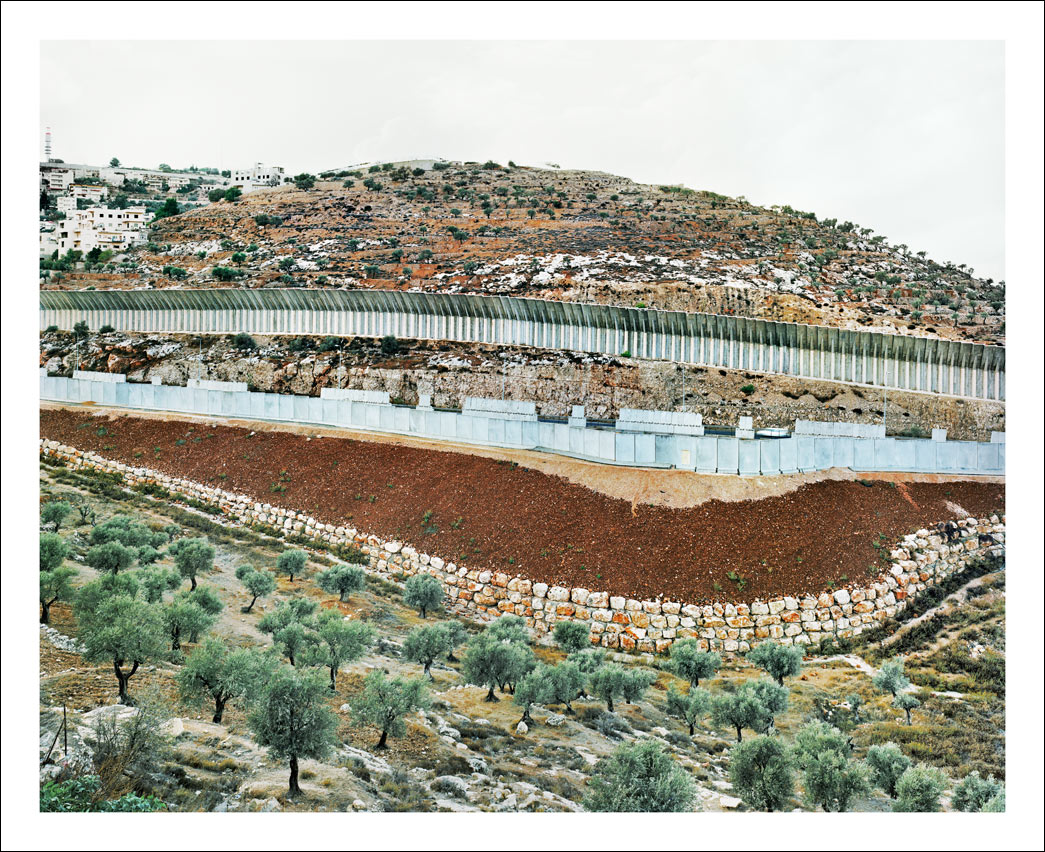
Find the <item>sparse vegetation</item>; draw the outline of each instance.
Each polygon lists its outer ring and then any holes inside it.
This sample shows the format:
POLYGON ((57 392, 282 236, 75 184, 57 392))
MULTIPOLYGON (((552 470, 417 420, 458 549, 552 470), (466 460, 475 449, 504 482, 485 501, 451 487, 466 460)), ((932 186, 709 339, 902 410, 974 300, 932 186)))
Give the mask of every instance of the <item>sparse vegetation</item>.
MULTIPOLYGON (((790 662, 757 646, 741 661, 701 651, 699 642, 675 642, 673 653, 646 665, 593 646, 586 624, 562 630, 536 644, 525 619, 511 614, 493 618, 484 629, 456 620, 418 622, 422 608, 398 584, 361 570, 370 560, 353 550, 265 525, 243 526, 171 503, 175 494, 120 487, 116 480, 48 465, 42 471, 45 502, 60 497, 77 509, 82 491, 101 522, 41 534, 41 569, 80 565, 49 612, 53 626, 87 649, 102 644, 92 637, 133 619, 109 602, 136 610, 134 641, 141 642, 141 625, 157 639, 150 653, 122 649, 123 693, 140 708, 156 685, 175 692, 189 711, 184 733, 159 766, 124 778, 141 797, 160 792, 171 809, 214 809, 226 801, 226 791, 252 783, 260 790, 271 765, 252 756, 263 747, 292 771, 284 809, 345 809, 358 797, 374 809, 433 809, 438 798, 495 810, 501 800, 468 780, 482 763, 491 790, 532 783, 551 797, 534 796, 535 810, 575 807, 672 810, 677 777, 661 786, 618 781, 610 768, 616 748, 642 745, 657 749, 701 795, 701 808, 716 809, 723 778, 749 809, 883 810, 948 810, 1004 810, 1003 763, 983 759, 1005 743, 980 736, 998 694, 980 686, 1004 689, 1004 677, 981 660, 1001 644, 993 626, 1004 586, 992 581, 946 620, 903 640, 907 665, 887 659, 894 650, 865 650, 862 637, 846 646, 880 666, 874 680, 848 663, 790 654, 790 662), (352 756, 319 747, 319 757, 284 749, 258 734, 257 719, 269 711, 265 696, 276 671, 313 681, 317 697, 305 706, 327 708, 331 745, 340 740, 352 756), (194 591, 176 562, 183 547, 214 549, 194 591), (300 547, 317 573, 275 576, 270 569, 288 546, 300 547), (928 640, 940 656, 976 642, 976 659, 938 669, 919 643, 928 640), (86 560, 91 549, 109 545, 127 550, 115 570, 99 570, 86 560), (909 725, 889 704, 904 694, 923 702, 909 725), (381 744, 391 772, 354 757, 381 744), (360 572, 345 596, 331 577, 344 567, 360 572), (928 690, 957 690, 968 699, 935 698, 928 690), (265 573, 264 594, 254 595, 249 577, 265 573), (206 720, 192 721, 201 706, 206 720), (458 662, 453 652, 468 643, 458 662)), ((86 708, 118 696, 91 684, 97 677, 112 678, 116 656, 111 645, 86 655, 52 648, 42 636, 42 701, 86 708)), ((643 779, 643 763, 630 760, 622 777, 643 779)), ((112 788, 102 798, 113 802, 126 791, 112 788)), ((418 512, 404 522, 417 531, 418 512)))

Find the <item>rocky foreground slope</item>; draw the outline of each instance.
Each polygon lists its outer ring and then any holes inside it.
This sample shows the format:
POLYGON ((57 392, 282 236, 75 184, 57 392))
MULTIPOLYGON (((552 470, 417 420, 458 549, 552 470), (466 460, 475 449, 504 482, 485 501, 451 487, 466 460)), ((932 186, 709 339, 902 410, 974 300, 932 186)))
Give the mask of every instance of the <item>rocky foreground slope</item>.
POLYGON ((43 286, 60 288, 267 286, 339 287, 498 294, 749 316, 786 321, 994 343, 1004 342, 1004 283, 976 278, 967 266, 935 263, 913 247, 893 244, 854 223, 785 207, 761 208, 746 201, 677 186, 649 186, 604 173, 467 163, 425 162, 325 172, 310 190, 288 185, 213 204, 154 223, 150 244, 121 260, 44 278, 43 286))

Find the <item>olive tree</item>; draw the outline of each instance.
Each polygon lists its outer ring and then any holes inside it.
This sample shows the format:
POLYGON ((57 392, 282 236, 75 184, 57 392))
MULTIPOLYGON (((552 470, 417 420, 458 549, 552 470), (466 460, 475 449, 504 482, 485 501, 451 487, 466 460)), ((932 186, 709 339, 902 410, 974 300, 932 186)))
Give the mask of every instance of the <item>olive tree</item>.
POLYGON ((457 620, 451 620, 445 623, 448 636, 448 642, 446 654, 448 662, 458 662, 457 658, 453 652, 468 639, 468 632, 462 623, 457 620))
POLYGON ((807 801, 814 807, 820 806, 826 811, 842 812, 847 810, 852 798, 870 791, 869 770, 866 764, 851 760, 851 748, 848 740, 842 733, 823 722, 810 722, 799 731, 795 739, 795 754, 798 765, 803 773, 803 784, 807 801))
POLYGON ((893 812, 939 812, 939 799, 947 787, 946 777, 939 769, 920 764, 907 769, 896 783, 896 797, 892 807, 893 812))
POLYGON ((443 604, 445 596, 442 582, 432 574, 422 573, 411 576, 406 582, 403 598, 405 604, 418 609, 421 618, 426 618, 428 611, 440 608, 443 604))
POLYGON ((506 614, 499 617, 485 628, 485 632, 495 640, 528 645, 532 642, 532 636, 526 625, 525 621, 522 617, 512 614, 506 614))
MULTIPOLYGON (((132 704, 128 691, 128 682, 143 664, 163 657, 166 652, 166 631, 163 617, 157 606, 125 594, 119 594, 103 599, 88 619, 78 619, 80 629, 79 638, 85 648, 83 656, 87 662, 111 661, 118 683, 118 695, 121 704, 132 704)), ((84 600, 81 595, 78 605, 84 600)))
POLYGON ((382 670, 374 669, 365 678, 363 691, 350 702, 353 720, 357 724, 372 724, 380 730, 380 738, 376 746, 379 750, 386 748, 388 736, 402 736, 405 732, 405 723, 403 717, 414 710, 427 708, 430 704, 424 679, 389 678, 382 670))
POLYGON ((906 723, 909 727, 912 723, 911 711, 920 706, 921 702, 913 695, 907 692, 896 695, 892 703, 893 706, 905 712, 906 718, 906 723))
POLYGON ((163 614, 171 642, 171 651, 180 650, 182 638, 187 636, 189 641, 195 641, 198 636, 208 631, 216 621, 221 605, 217 600, 218 610, 214 612, 214 606, 210 604, 209 596, 196 594, 190 591, 178 594, 170 603, 163 608, 163 614))
POLYGON ((787 689, 767 680, 755 682, 748 681, 734 691, 717 694, 712 698, 712 718, 715 725, 730 727, 736 731, 737 743, 742 742, 742 728, 749 728, 761 734, 765 733, 772 727, 775 714, 787 708, 787 689))
POLYGON ((729 776, 734 789, 749 807, 763 811, 780 811, 789 805, 794 791, 794 766, 790 749, 776 737, 757 736, 746 741, 739 742, 730 749, 729 776))
POLYGON ((45 525, 53 525, 53 531, 57 534, 61 525, 72 510, 71 504, 63 500, 52 500, 44 504, 40 511, 41 522, 45 525))
POLYGON ((92 544, 102 544, 112 541, 117 541, 123 545, 137 549, 148 547, 155 549, 164 546, 168 540, 166 533, 155 531, 146 524, 127 515, 116 515, 92 529, 90 537, 92 544))
POLYGON ((549 668, 547 675, 547 694, 545 699, 547 703, 563 705, 565 714, 573 714, 572 701, 579 697, 586 683, 587 675, 577 663, 568 660, 549 668))
POLYGON ((554 639, 567 654, 582 650, 590 645, 590 628, 585 624, 577 621, 566 620, 557 622, 554 629, 554 639))
POLYGON ((522 643, 497 639, 488 629, 474 637, 469 643, 463 662, 463 671, 469 682, 489 688, 484 700, 488 702, 494 702, 498 700, 494 693, 495 688, 500 687, 503 693, 508 685, 514 685, 534 667, 535 663, 532 650, 522 643))
POLYGON ((307 554, 301 550, 285 550, 279 556, 277 562, 277 574, 288 576, 291 583, 293 583, 295 576, 299 576, 303 574, 307 560, 307 554))
POLYGON ((653 672, 640 668, 635 668, 626 671, 621 684, 621 696, 627 705, 641 700, 646 691, 656 681, 656 676, 653 672))
POLYGON ((881 691, 891 694, 894 698, 910 685, 910 681, 904 673, 904 664, 902 658, 898 658, 883 664, 880 670, 872 676, 872 684, 881 691))
POLYGON ((778 685, 783 686, 785 677, 797 675, 801 670, 802 659, 804 655, 802 646, 798 645, 785 646, 771 641, 766 641, 758 645, 747 654, 746 658, 760 667, 776 680, 778 685))
POLYGON ((141 590, 141 586, 135 573, 107 574, 82 586, 74 598, 74 613, 78 625, 81 629, 86 625, 98 619, 102 603, 111 598, 121 595, 137 599, 141 590))
POLYGON ((347 601, 351 593, 362 590, 365 586, 365 571, 357 565, 345 564, 338 564, 325 571, 319 573, 316 578, 317 583, 321 589, 329 594, 337 594, 341 603, 347 601))
POLYGON ((103 544, 93 546, 87 552, 85 560, 89 566, 104 573, 116 574, 131 567, 139 555, 135 548, 124 545, 117 541, 110 541, 103 544))
POLYGON ((696 794, 696 786, 690 775, 657 742, 646 741, 618 746, 611 756, 599 761, 588 784, 588 791, 583 801, 585 809, 592 812, 682 812, 691 811, 696 794))
POLYGON ((513 701, 523 709, 521 723, 532 724, 530 712, 533 705, 545 703, 550 699, 549 678, 552 667, 540 663, 519 681, 513 696, 513 701))
POLYGON ((313 633, 307 639, 309 645, 305 655, 306 664, 325 666, 329 671, 329 690, 336 690, 336 676, 341 667, 362 657, 374 644, 376 637, 374 629, 366 623, 347 619, 335 610, 326 610, 316 620, 313 633))
POLYGON ((567 662, 575 664, 584 675, 590 675, 606 663, 606 650, 602 648, 588 648, 588 649, 570 654, 567 658, 567 662))
POLYGON ((191 654, 176 676, 182 702, 199 704, 203 699, 214 700, 214 713, 211 721, 221 724, 226 704, 231 700, 242 698, 249 699, 259 691, 274 667, 274 659, 253 649, 231 649, 225 642, 215 638, 210 638, 191 654))
POLYGON ((716 694, 712 701, 712 720, 716 726, 733 728, 736 732, 737 743, 742 743, 742 730, 746 727, 752 727, 762 711, 761 705, 755 696, 748 691, 739 689, 731 693, 716 694))
POLYGON ((614 712, 614 699, 619 696, 629 703, 639 699, 651 682, 651 673, 637 669, 629 670, 618 664, 609 664, 598 668, 589 678, 589 687, 593 695, 606 702, 607 711, 614 712))
POLYGON ((258 623, 258 629, 265 633, 272 635, 274 644, 288 659, 292 666, 295 665, 297 655, 306 648, 308 637, 308 627, 311 623, 311 617, 315 611, 317 604, 304 598, 299 597, 278 602, 275 608, 262 617, 258 623))
POLYGON ((688 693, 682 695, 672 683, 667 693, 667 713, 682 720, 688 727, 690 736, 694 736, 696 724, 709 712, 711 704, 711 696, 707 690, 697 687, 690 687, 688 693))
POLYGON ((450 637, 446 626, 440 624, 415 627, 407 636, 403 644, 402 657, 407 660, 423 665, 423 673, 432 679, 431 666, 437 658, 448 652, 450 637))
POLYGON ((58 535, 54 533, 46 533, 40 536, 39 550, 40 572, 49 572, 62 565, 68 556, 69 551, 66 542, 58 535))
POLYGON ((174 554, 175 564, 182 577, 190 581, 190 589, 195 590, 197 586, 197 577, 202 573, 209 571, 213 568, 215 553, 213 546, 204 538, 191 538, 178 540, 169 548, 174 554))
POLYGON ((300 758, 320 759, 327 755, 334 745, 337 719, 328 704, 328 689, 316 673, 298 671, 286 666, 280 666, 269 675, 248 716, 248 724, 259 744, 268 748, 270 755, 277 760, 286 760, 289 764, 289 795, 295 795, 301 792, 298 780, 300 758))
POLYGON ((39 598, 41 610, 40 623, 45 624, 49 623, 50 607, 59 600, 70 601, 74 595, 71 580, 78 572, 75 568, 63 564, 68 555, 67 544, 56 534, 50 533, 40 536, 40 547, 39 598))
POLYGON ((236 577, 242 582, 248 593, 252 596, 249 604, 241 609, 242 613, 250 613, 257 600, 270 594, 276 589, 276 576, 269 571, 254 569, 252 565, 245 564, 236 569, 236 577))
POLYGON ((670 657, 666 667, 676 675, 688 681, 692 687, 698 687, 701 679, 713 677, 721 664, 721 658, 719 654, 701 650, 697 640, 690 638, 676 640, 671 646, 670 657))
POLYGON ((774 730, 775 716, 787 709, 789 701, 789 693, 786 687, 781 686, 767 678, 760 678, 754 681, 749 681, 744 685, 744 689, 750 690, 762 707, 762 714, 755 721, 752 727, 758 734, 769 734, 774 730))
POLYGON ((866 760, 872 772, 874 783, 891 798, 895 798, 897 794, 896 787, 898 780, 912 764, 911 759, 905 755, 895 743, 890 742, 883 745, 872 745, 868 750, 866 760))

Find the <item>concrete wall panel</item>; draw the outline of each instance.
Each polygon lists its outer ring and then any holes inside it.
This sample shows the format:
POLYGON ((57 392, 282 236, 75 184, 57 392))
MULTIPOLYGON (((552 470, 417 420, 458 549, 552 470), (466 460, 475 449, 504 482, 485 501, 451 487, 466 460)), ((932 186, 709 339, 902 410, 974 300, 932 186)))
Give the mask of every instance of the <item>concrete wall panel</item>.
POLYGON ((175 386, 74 379, 39 376, 41 399, 106 404, 145 410, 165 410, 221 416, 336 425, 399 434, 412 434, 464 443, 534 448, 631 465, 680 467, 697 471, 756 475, 844 467, 860 470, 891 470, 947 473, 1004 474, 1005 444, 913 439, 798 436, 784 439, 751 439, 638 432, 627 432, 501 416, 479 416, 349 400, 175 386))
POLYGON ((739 444, 741 443, 738 439, 718 437, 714 439, 717 444, 717 472, 735 474, 739 473, 739 444))
POLYGON ((760 440, 756 442, 759 447, 760 452, 759 467, 760 473, 764 475, 776 475, 780 473, 780 452, 782 441, 770 440, 760 440))
POLYGON ((697 314, 497 296, 302 289, 279 290, 200 289, 141 291, 40 291, 40 329, 52 324, 69 329, 79 318, 87 318, 93 328, 108 322, 118 330, 193 333, 200 331, 278 334, 325 333, 372 336, 393 333, 398 336, 562 348, 618 354, 627 349, 638 357, 685 361, 718 367, 755 370, 836 381, 850 381, 922 392, 943 392, 979 398, 1004 399, 1006 351, 1002 347, 809 326, 722 315, 697 314))
POLYGON ((761 455, 760 440, 738 440, 738 461, 739 473, 742 475, 759 475, 761 472, 761 455))
POLYGON ((794 440, 796 444, 798 470, 805 472, 815 470, 815 446, 814 439, 809 437, 795 437, 794 440))
POLYGON ((632 433, 614 433, 615 439, 615 449, 614 458, 618 463, 629 464, 635 464, 635 435, 632 433))

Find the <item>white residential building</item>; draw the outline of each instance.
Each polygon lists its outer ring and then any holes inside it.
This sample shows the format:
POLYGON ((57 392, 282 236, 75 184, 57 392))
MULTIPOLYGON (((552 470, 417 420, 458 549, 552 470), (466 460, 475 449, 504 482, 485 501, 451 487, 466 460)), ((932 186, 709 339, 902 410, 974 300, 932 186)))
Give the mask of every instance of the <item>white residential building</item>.
POLYGON ((106 183, 117 187, 122 186, 127 176, 127 170, 115 167, 106 167, 99 170, 99 178, 106 183))
POLYGON ((76 199, 71 195, 62 195, 57 197, 56 202, 56 207, 58 211, 68 215, 77 210, 78 207, 76 199))
POLYGON ((40 184, 41 188, 49 192, 56 192, 68 190, 72 184, 85 178, 98 178, 100 169, 82 164, 73 164, 48 161, 39 163, 40 184))
POLYGON ((76 177, 73 168, 52 164, 41 164, 40 171, 41 187, 50 192, 66 191, 72 184, 76 177))
POLYGON ((40 257, 50 257, 59 247, 57 236, 57 229, 54 223, 50 222, 40 222, 39 247, 40 257))
POLYGON ((83 199, 93 202, 98 202, 104 199, 107 194, 107 187, 101 184, 89 184, 73 183, 69 188, 74 199, 83 199))
POLYGON ((263 188, 279 186, 285 182, 285 172, 282 167, 266 166, 261 163, 256 163, 251 168, 235 170, 232 173, 232 185, 241 187, 243 192, 246 193, 263 188))
POLYGON ((125 209, 115 209, 100 207, 91 207, 84 210, 72 211, 69 216, 60 223, 58 231, 58 247, 61 255, 70 250, 79 250, 85 254, 95 248, 120 252, 132 246, 147 242, 147 215, 145 207, 129 207, 125 209))

